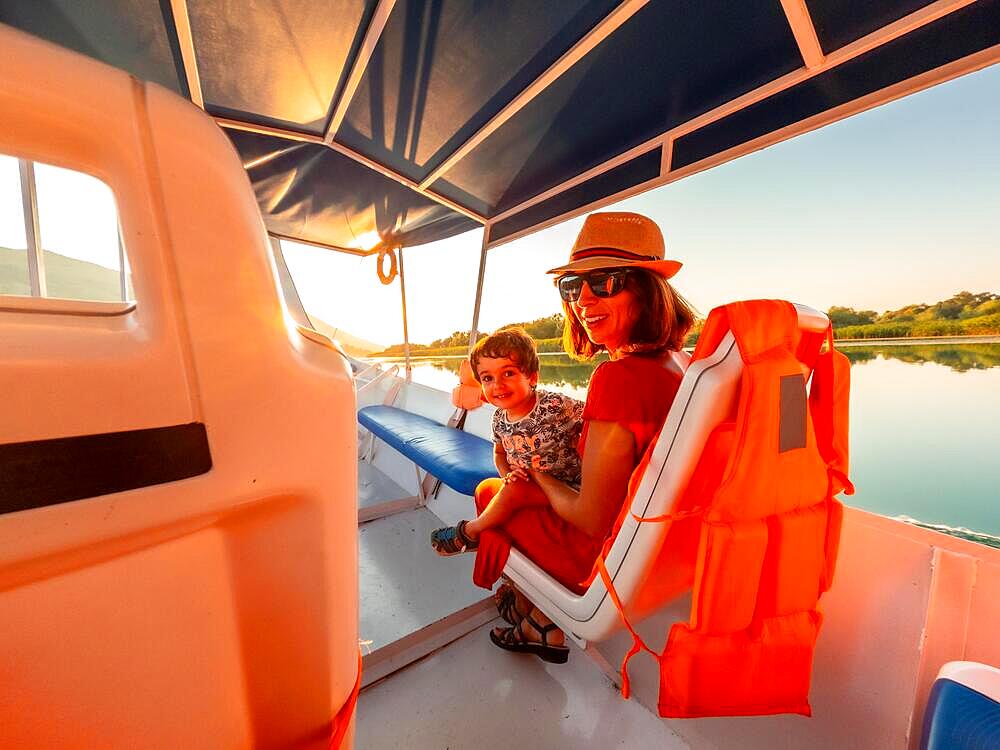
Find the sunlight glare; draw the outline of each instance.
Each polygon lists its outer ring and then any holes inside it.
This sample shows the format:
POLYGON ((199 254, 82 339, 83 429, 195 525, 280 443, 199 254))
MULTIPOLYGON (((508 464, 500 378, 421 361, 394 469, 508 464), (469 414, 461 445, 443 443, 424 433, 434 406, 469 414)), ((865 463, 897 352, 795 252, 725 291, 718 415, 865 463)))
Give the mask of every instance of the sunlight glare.
POLYGON ((371 230, 356 237, 351 246, 356 249, 367 251, 371 250, 380 244, 381 238, 376 230, 371 230))

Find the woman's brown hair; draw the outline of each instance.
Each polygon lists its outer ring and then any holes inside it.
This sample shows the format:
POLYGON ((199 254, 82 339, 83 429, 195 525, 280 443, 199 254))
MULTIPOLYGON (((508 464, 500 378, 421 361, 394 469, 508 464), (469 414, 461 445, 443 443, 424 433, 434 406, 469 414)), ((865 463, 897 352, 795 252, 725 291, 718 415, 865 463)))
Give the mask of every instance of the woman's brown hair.
MULTIPOLYGON (((695 316, 690 304, 660 275, 640 269, 629 269, 625 286, 633 292, 639 308, 635 322, 629 336, 629 343, 622 348, 623 353, 640 353, 652 356, 662 356, 668 352, 681 349, 685 339, 694 322, 695 316)), ((564 324, 562 341, 564 350, 574 359, 587 360, 605 349, 605 345, 592 342, 573 311, 570 303, 563 302, 564 324)))

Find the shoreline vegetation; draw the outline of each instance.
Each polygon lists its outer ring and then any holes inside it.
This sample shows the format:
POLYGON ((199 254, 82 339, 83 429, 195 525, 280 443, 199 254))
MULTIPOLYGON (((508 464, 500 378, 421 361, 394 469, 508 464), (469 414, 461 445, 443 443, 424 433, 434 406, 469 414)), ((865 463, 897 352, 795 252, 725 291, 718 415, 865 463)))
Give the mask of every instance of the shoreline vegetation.
MULTIPOLYGON (((957 372, 1000 368, 1000 336, 985 337, 922 339, 862 340, 838 343, 838 347, 848 358, 853 366, 860 366, 877 359, 894 360, 915 364, 936 363, 957 372)), ((592 361, 578 361, 561 352, 540 354, 541 381, 551 385, 565 385, 586 389, 593 370, 605 357, 600 355, 592 361)), ((411 363, 417 366, 429 365, 458 375, 461 362, 467 355, 463 354, 411 357, 411 363)), ((378 358, 380 362, 397 364, 403 362, 402 357, 378 358)))
MULTIPOLYGON (((1000 294, 985 292, 975 294, 964 291, 934 304, 911 304, 897 310, 882 313, 837 306, 831 307, 827 312, 833 324, 835 340, 844 345, 887 344, 894 342, 908 343, 907 338, 935 343, 946 338, 968 340, 974 337, 1000 336, 1000 294)), ((536 340, 539 353, 562 353, 561 335, 563 320, 561 313, 532 321, 508 324, 522 327, 536 340)), ((468 332, 456 331, 448 337, 426 344, 410 344, 410 358, 463 356, 468 352, 468 332)), ((369 353, 368 357, 394 358, 404 356, 404 344, 395 344, 379 352, 369 353)), ((699 320, 684 345, 691 348, 696 343, 703 321, 699 320)))

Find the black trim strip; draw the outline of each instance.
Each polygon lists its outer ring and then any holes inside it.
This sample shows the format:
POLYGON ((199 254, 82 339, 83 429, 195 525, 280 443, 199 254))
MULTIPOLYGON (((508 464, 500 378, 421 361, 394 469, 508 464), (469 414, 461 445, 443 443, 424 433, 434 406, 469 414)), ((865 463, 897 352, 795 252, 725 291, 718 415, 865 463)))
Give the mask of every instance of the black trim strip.
POLYGON ((0 444, 0 514, 9 513, 186 479, 208 472, 213 466, 204 423, 190 424, 15 443, 0 444))

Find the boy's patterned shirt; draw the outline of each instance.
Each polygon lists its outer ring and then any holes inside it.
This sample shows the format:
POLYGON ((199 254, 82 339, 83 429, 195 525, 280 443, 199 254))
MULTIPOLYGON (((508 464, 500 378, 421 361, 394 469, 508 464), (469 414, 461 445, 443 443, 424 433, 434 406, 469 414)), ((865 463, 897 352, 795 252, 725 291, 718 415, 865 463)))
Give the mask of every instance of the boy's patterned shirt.
POLYGON ((521 419, 513 422, 508 421, 506 409, 497 409, 492 420, 494 442, 502 446, 506 453, 508 462, 512 467, 531 468, 547 472, 578 490, 581 479, 581 462, 578 447, 582 426, 583 403, 562 394, 537 390, 535 406, 530 413, 521 419))

